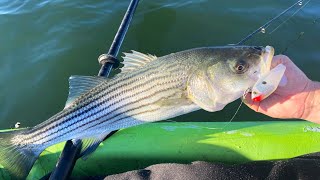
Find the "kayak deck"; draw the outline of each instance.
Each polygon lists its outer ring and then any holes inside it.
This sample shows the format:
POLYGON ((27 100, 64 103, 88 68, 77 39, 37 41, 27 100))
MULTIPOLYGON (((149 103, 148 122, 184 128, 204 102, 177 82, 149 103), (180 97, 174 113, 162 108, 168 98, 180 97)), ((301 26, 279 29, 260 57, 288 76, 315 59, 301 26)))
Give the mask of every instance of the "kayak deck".
MULTIPOLYGON (((213 162, 219 162, 231 164, 252 161, 267 160, 286 159, 305 154, 319 151, 320 147, 320 125, 308 122, 296 121, 277 122, 273 121, 269 122, 194 122, 172 123, 152 123, 129 128, 121 130, 115 134, 106 141, 100 144, 99 148, 85 160, 80 159, 77 163, 73 172, 72 176, 104 175, 113 174, 143 168, 149 165, 168 162, 183 163, 188 163, 199 160, 213 162)), ((29 174, 28 179, 38 179, 42 177, 53 169, 63 147, 65 143, 61 143, 48 148, 42 153, 29 174)), ((8 176, 6 172, 0 165, 0 177, 4 178, 8 176)))

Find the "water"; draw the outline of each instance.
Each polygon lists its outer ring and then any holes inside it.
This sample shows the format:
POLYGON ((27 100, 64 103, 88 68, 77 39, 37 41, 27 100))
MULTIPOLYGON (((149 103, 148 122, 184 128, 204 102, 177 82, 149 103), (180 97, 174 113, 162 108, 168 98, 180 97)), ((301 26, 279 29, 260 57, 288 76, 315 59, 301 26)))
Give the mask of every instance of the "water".
MULTIPOLYGON (((99 68, 97 58, 100 54, 105 52, 111 42, 130 0, 93 0, 65 1, 61 0, 49 1, 23 0, 1 0, 0 5, 0 94, 0 129, 13 127, 16 122, 21 122, 21 127, 33 126, 45 120, 63 108, 68 92, 68 76, 73 75, 97 75, 99 68)), ((205 0, 173 0, 149 1, 141 0, 135 17, 124 42, 121 51, 136 50, 161 56, 169 53, 200 46, 210 46, 225 45, 238 42, 242 38, 291 5, 295 1, 278 1, 262 0, 253 2, 249 0, 242 1, 232 0, 221 2, 205 0)), ((258 35, 249 43, 257 45, 273 45, 279 53, 289 46, 285 52, 310 78, 320 81, 319 69, 320 65, 320 30, 320 1, 311 1, 308 5, 273 33, 268 35, 268 28, 265 32, 266 36, 258 35), (304 34, 298 39, 300 33, 304 34)), ((177 121, 229 121, 237 108, 239 101, 228 105, 222 112, 209 113, 202 110, 173 119, 177 121)), ((261 121, 274 119, 256 113, 243 106, 234 121, 261 121)))

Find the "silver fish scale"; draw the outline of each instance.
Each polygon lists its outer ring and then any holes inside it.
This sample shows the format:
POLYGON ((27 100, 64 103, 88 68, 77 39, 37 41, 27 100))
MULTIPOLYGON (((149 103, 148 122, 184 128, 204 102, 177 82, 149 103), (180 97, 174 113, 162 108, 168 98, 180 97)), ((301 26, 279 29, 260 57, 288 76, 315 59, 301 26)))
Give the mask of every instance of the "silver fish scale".
MULTIPOLYGON (((69 139, 82 138, 98 135, 100 133, 139 124, 146 122, 162 120, 167 117, 172 117, 174 112, 163 114, 162 102, 170 98, 180 98, 185 92, 186 84, 191 67, 183 59, 177 60, 172 60, 177 56, 169 55, 154 61, 148 64, 144 67, 135 71, 118 76, 113 79, 99 85, 77 99, 72 106, 62 111, 51 118, 47 121, 35 127, 25 134, 18 135, 12 140, 17 144, 23 145, 30 144, 38 144, 46 147, 69 139)), ((196 108, 190 102, 191 109, 196 108)), ((178 111, 180 107, 176 107, 178 111)))

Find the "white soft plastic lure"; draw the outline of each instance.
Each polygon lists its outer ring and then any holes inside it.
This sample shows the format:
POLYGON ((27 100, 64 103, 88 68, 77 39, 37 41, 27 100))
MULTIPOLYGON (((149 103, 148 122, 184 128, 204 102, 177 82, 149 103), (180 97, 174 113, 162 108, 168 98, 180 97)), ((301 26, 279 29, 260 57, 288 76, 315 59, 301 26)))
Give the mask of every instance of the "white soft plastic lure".
POLYGON ((257 102, 261 101, 271 95, 277 88, 280 83, 282 79, 285 79, 284 74, 286 68, 283 64, 279 64, 274 68, 264 74, 254 85, 252 89, 252 94, 251 96, 252 100, 257 102))

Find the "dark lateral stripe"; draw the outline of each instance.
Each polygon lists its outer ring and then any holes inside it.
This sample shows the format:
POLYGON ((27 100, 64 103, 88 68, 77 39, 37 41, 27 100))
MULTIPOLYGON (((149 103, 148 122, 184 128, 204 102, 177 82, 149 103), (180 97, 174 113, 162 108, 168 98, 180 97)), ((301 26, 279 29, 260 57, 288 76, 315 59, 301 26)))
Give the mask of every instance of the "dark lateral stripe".
MULTIPOLYGON (((72 131, 74 130, 74 129, 72 130, 67 132, 67 133, 59 135, 54 138, 52 138, 44 142, 41 143, 44 144, 49 143, 49 142, 57 139, 68 134, 72 131)), ((131 115, 134 116, 146 113, 154 112, 158 110, 159 109, 155 109, 151 110, 148 110, 131 115)), ((83 130, 84 131, 85 131, 93 127, 97 126, 97 124, 94 125, 89 127, 83 130)), ((125 117, 124 117, 118 120, 122 120, 128 118, 129 118, 129 116, 125 117)), ((68 140, 69 139, 64 139, 66 140, 62 140, 61 142, 68 140)), ((84 126, 79 126, 82 127, 84 126)), ((85 125, 87 125, 86 123, 85 125)))
MULTIPOLYGON (((147 72, 147 76, 154 74, 161 74, 161 72, 159 73, 159 70, 155 69, 152 66, 141 72, 133 73, 135 74, 126 77, 117 79, 119 81, 111 81, 113 82, 104 87, 97 88, 98 92, 97 92, 98 94, 94 96, 96 97, 100 95, 101 96, 105 95, 106 92, 104 91, 107 91, 107 93, 111 93, 116 92, 117 89, 123 88, 123 87, 132 85, 133 83, 137 83, 141 82, 142 79, 141 79, 140 75, 142 75, 147 72), (132 77, 133 79, 131 81, 127 82, 127 80, 131 79, 132 77), (103 91, 99 90, 102 88, 106 90, 103 91), (135 79, 134 77, 136 77, 135 79), (148 72, 149 71, 151 72, 148 72), (110 88, 112 89, 109 89, 110 88)), ((163 67, 166 68, 168 70, 172 68, 178 67, 177 66, 173 64, 169 64, 167 67, 163 67)), ((102 84, 101 86, 103 86, 102 84)))
MULTIPOLYGON (((28 133, 33 133, 37 131, 39 132, 35 134, 32 135, 35 136, 39 134, 52 129, 56 127, 56 126, 60 126, 65 123, 75 118, 76 117, 82 115, 75 112, 78 111, 82 108, 85 108, 82 106, 87 105, 86 106, 95 102, 89 103, 91 102, 87 103, 82 104, 81 108, 79 108, 75 109, 73 112, 66 112, 65 111, 64 116, 74 113, 74 115, 69 117, 68 119, 64 120, 59 123, 54 123, 56 122, 49 121, 52 125, 45 124, 41 127, 46 129, 38 130, 42 128, 38 126, 32 131, 28 133)), ((140 86, 143 86, 155 80, 159 80, 156 78, 161 78, 161 76, 159 77, 154 77, 154 78, 147 81, 144 81, 140 84, 138 84, 130 89, 130 90, 136 88, 140 86)), ((110 96, 104 101, 103 102, 112 100, 114 97, 120 94, 122 94, 126 91, 128 91, 128 89, 121 89, 121 91, 116 93, 112 96, 110 96)), ((99 99, 101 95, 102 96, 106 96, 109 92, 109 91, 104 91, 104 94, 101 94, 95 95, 95 99, 99 99)), ((135 79, 128 83, 124 83, 122 86, 129 86, 136 82, 135 79)), ((93 107, 89 108, 82 113, 86 113, 92 110, 96 106, 91 106, 93 107)), ((116 89, 117 88, 123 88, 120 86, 111 89, 110 93, 111 92, 112 94, 112 90, 116 89)), ((153 74, 156 72, 151 72, 148 74, 153 74)), ((163 76, 163 78, 167 77, 168 76, 163 76)), ((59 119, 54 120, 55 121, 59 119)), ((127 97, 123 98, 124 99, 127 97)))
MULTIPOLYGON (((89 116, 91 116, 95 115, 100 112, 105 110, 116 104, 117 104, 132 95, 128 94, 125 96, 116 103, 111 104, 108 106, 96 112, 94 112, 96 113, 89 116)), ((81 115, 86 113, 99 106, 105 103, 114 97, 110 97, 108 98, 107 98, 103 101, 96 105, 90 109, 79 114, 77 114, 77 116, 81 116, 81 115)), ((144 84, 139 84, 138 86, 145 86, 146 85, 152 81, 158 80, 164 78, 168 78, 167 76, 163 76, 161 77, 156 77, 143 83, 144 84)), ((65 121, 64 120, 63 124, 59 124, 61 125, 58 127, 63 127, 60 129, 58 129, 50 134, 46 135, 49 136, 53 133, 53 134, 59 131, 64 129, 65 127, 62 125, 64 124, 69 122, 65 121)), ((153 89, 155 87, 150 87, 147 89, 141 89, 143 90, 135 94, 136 95, 146 92, 149 90, 153 89)), ((43 132, 36 132, 38 133, 31 136, 30 137, 25 139, 26 140, 30 140, 30 139, 43 132)), ((130 91, 133 89, 137 88, 138 87, 136 86, 134 86, 129 89, 125 89, 124 91, 130 91)), ((82 119, 78 120, 75 122, 70 125, 72 125, 75 123, 80 121, 84 119, 86 119, 89 117, 83 117, 82 119)), ((181 78, 174 80, 176 81, 180 81, 178 80, 184 79, 180 77, 181 78)), ((121 108, 128 105, 129 104, 126 104, 120 107, 121 108)), ((45 129, 48 131, 52 129, 52 128, 48 129, 45 129)), ((53 127, 57 127, 58 125, 57 125, 53 127)), ((115 109, 118 110, 119 108, 115 109)), ((169 81, 170 83, 170 80, 169 81)))
MULTIPOLYGON (((82 116, 81 115, 89 112, 103 104, 109 101, 115 97, 110 97, 108 98, 107 98, 103 101, 90 108, 89 108, 81 113, 77 113, 76 115, 78 116, 82 116)), ((138 85, 139 86, 144 86, 151 82, 161 79, 166 78, 168 78, 168 76, 161 76, 159 77, 154 77, 154 78, 147 81, 142 84, 138 85)), ((58 126, 61 127, 63 127, 63 124, 67 123, 71 120, 73 120, 73 117, 72 119, 68 118, 70 119, 64 120, 62 123, 58 124, 54 125, 56 126, 50 126, 53 128, 49 128, 45 130, 48 131, 58 126)), ((115 103, 110 104, 107 108, 113 107, 112 106, 119 103, 127 98, 133 94, 128 94, 128 95, 124 97, 117 102, 115 103)), ((150 90, 154 88, 155 87, 150 87, 147 89, 142 89, 142 91, 138 92, 135 94, 133 95, 137 95, 143 93, 148 91, 146 90, 150 90)), ((24 140, 28 140, 31 139, 35 136, 36 136, 43 132, 42 131, 38 131, 35 135, 34 133, 33 136, 26 139, 24 140)), ((134 86, 129 89, 125 89, 125 90, 121 92, 127 91, 131 91, 136 88, 138 87, 136 86, 134 86)), ((88 117, 85 117, 79 120, 80 121, 87 118, 88 117)), ((60 129, 57 129, 57 130, 52 133, 54 133, 58 131, 60 131, 60 129)), ((91 115, 94 115, 102 111, 98 111, 97 113, 91 115)), ((117 95, 116 93, 115 95, 117 95)))
MULTIPOLYGON (((139 112, 134 114, 128 115, 126 114, 129 112, 131 112, 137 110, 146 106, 149 106, 156 103, 157 102, 162 100, 164 98, 160 98, 159 100, 154 101, 154 102, 142 105, 139 106, 128 110, 128 111, 120 113, 117 114, 110 119, 106 119, 101 121, 98 121, 99 118, 94 121, 92 121, 89 123, 92 124, 94 122, 96 123, 90 126, 83 130, 87 130, 96 126, 102 125, 106 122, 109 121, 108 124, 114 124, 114 123, 122 120, 128 118, 143 114, 149 112, 154 112, 158 110, 159 110, 159 108, 151 110, 147 110, 142 112, 139 112), (125 114, 128 116, 118 119, 114 119, 122 115, 125 114)), ((172 97, 176 94, 173 94, 167 97, 165 98, 168 98, 172 97)), ((102 118, 101 116, 100 119, 102 118)), ((80 127, 82 127, 81 125, 80 127)))
MULTIPOLYGON (((109 121, 111 125, 112 123, 117 122, 124 119, 136 116, 142 114, 150 112, 154 112, 160 109, 147 110, 142 112, 140 112, 136 113, 129 116, 124 117, 119 119, 113 119, 124 114, 130 112, 134 111, 146 106, 149 106, 157 102, 162 99, 161 97, 159 100, 156 100, 153 102, 135 107, 126 111, 126 112, 119 113, 110 118, 107 119, 102 121, 98 121, 103 117, 99 117, 95 119, 94 120, 82 125, 83 126, 79 126, 71 130, 64 134, 62 134, 54 138, 49 139, 48 141, 42 143, 46 143, 53 140, 72 132, 73 131, 78 128, 80 128, 87 125, 94 123, 96 123, 82 130, 83 131, 89 130, 91 128, 102 124, 108 121, 109 121)), ((176 94, 173 94, 169 96, 167 97, 169 98, 175 95, 176 94)), ((163 92, 165 92, 164 90, 163 92)))
MULTIPOLYGON (((84 95, 82 96, 86 96, 89 94, 96 94, 92 96, 94 96, 95 97, 93 101, 110 93, 115 92, 117 89, 132 85, 133 83, 140 82, 139 80, 141 80, 139 76, 140 75, 150 70, 151 69, 152 71, 152 66, 145 70, 140 72, 135 73, 134 75, 125 77, 124 79, 122 78, 116 79, 118 80, 106 86, 107 87, 100 87, 104 85, 105 84, 102 84, 96 88, 98 92, 98 94, 97 94, 93 91, 94 92, 91 91, 84 95), (133 77, 134 76, 138 76, 138 77, 128 82, 124 82, 127 80, 133 77), (110 87, 114 87, 113 88, 109 90, 110 87), (102 88, 105 90, 101 91, 102 88)), ((81 103, 80 103, 77 108, 71 109, 67 112, 61 111, 65 113, 59 114, 58 112, 59 116, 55 116, 51 117, 54 118, 51 120, 49 119, 47 124, 46 122, 42 123, 29 133, 33 133, 36 131, 41 131, 38 133, 33 135, 37 135, 53 128, 71 120, 77 116, 79 115, 74 112, 78 111, 91 103, 92 101, 90 102, 85 101, 81 103), (66 116, 73 113, 75 113, 75 115, 70 117, 67 119, 62 121, 62 122, 56 124, 52 124, 56 121, 58 121, 65 116, 66 116), (50 128, 48 129, 42 129, 44 128, 50 128)), ((167 70, 169 70, 174 67, 178 67, 173 63, 166 66, 167 70)), ((110 97, 109 100, 113 98, 118 94, 122 94, 126 89, 123 90, 110 97)), ((159 74, 157 71, 159 70, 155 70, 148 73, 148 76, 153 74, 155 73, 159 74)), ((91 110, 93 108, 91 108, 87 110, 87 112, 91 110)), ((137 84, 138 87, 141 84, 137 84)))
MULTIPOLYGON (((107 121, 111 121, 115 118, 122 115, 139 109, 146 106, 149 106, 157 102, 163 98, 161 98, 159 99, 154 101, 150 103, 139 105, 141 106, 131 108, 126 111, 117 113, 111 117, 110 117, 105 120, 101 121, 96 121, 104 116, 100 116, 95 119, 90 121, 86 123, 81 126, 76 126, 65 133, 53 137, 48 139, 47 141, 40 143, 46 143, 53 140, 65 135, 73 132, 76 129, 85 126, 89 125, 93 123, 95 124, 85 129, 88 129, 97 125, 97 124, 101 124, 107 122, 107 121)), ((174 89, 176 87, 170 87, 172 88, 167 88, 149 95, 141 98, 133 102, 131 102, 118 108, 115 110, 114 111, 115 113, 118 109, 119 110, 124 107, 128 107, 132 106, 141 101, 149 98, 163 92, 174 89)), ((41 138, 34 142, 34 143, 50 136, 52 136, 58 132, 56 132, 41 138)), ((77 123, 78 122, 75 122, 69 126, 63 127, 60 131, 68 127, 71 127, 77 123)), ((135 114, 134 114, 130 116, 135 116, 135 114)), ((173 95, 168 96, 169 97, 173 95)))
MULTIPOLYGON (((171 88, 168 88, 164 90, 156 92, 150 95, 137 100, 133 102, 128 102, 130 103, 124 104, 124 105, 113 110, 113 112, 115 112, 127 106, 129 107, 130 105, 134 105, 136 103, 140 103, 138 102, 147 98, 151 98, 150 97, 162 92, 166 92, 164 91, 174 89, 174 87, 171 88)), ((50 134, 45 137, 51 136, 59 132, 60 132, 66 128, 70 127, 78 123, 78 121, 73 122, 70 126, 65 126, 61 129, 58 131, 56 131, 50 134)), ((69 131, 70 132, 79 127, 80 126, 76 126, 76 127, 69 131)), ((105 110, 106 109, 108 108, 105 108, 100 111, 100 112, 105 110)), ((93 121, 95 120, 92 120, 87 123, 87 124, 92 122, 93 121)), ((119 114, 121 114, 123 113, 119 113, 115 115, 113 116, 115 116, 119 114)), ((103 117, 105 115, 98 117, 99 118, 103 117)), ((40 140, 44 138, 46 138, 44 137, 40 139, 38 140, 40 140)), ((113 118, 114 117, 111 117, 107 119, 113 118)))
MULTIPOLYGON (((157 73, 157 68, 160 67, 169 70, 174 67, 177 67, 177 64, 173 62, 167 63, 166 61, 162 60, 155 64, 151 66, 146 67, 143 71, 133 71, 130 75, 123 77, 117 78, 114 80, 109 82, 106 87, 103 87, 104 91, 102 91, 101 90, 101 86, 103 86, 106 84, 102 84, 99 86, 100 88, 96 88, 98 92, 98 94, 103 93, 106 89, 108 92, 112 92, 119 88, 124 86, 125 85, 131 85, 131 84, 140 80, 139 77, 131 81, 130 84, 126 84, 127 82, 126 83, 127 80, 145 73, 151 70, 155 70, 148 73, 150 74, 157 73), (113 89, 108 90, 110 89, 108 88, 113 87, 113 89)), ((36 130, 38 131, 39 129, 44 127, 48 125, 47 121, 51 123, 60 119, 67 114, 70 114, 76 111, 77 111, 87 105, 85 101, 84 103, 80 103, 77 108, 64 110, 54 116, 46 121, 38 125, 37 126, 36 130)), ((93 92, 91 93, 95 93, 97 92, 93 92)), ((88 92, 86 95, 89 94, 88 92)), ((69 117, 72 118, 74 117, 69 117)))
MULTIPOLYGON (((66 111, 66 110, 61 111, 43 123, 42 123, 37 126, 37 130, 39 130, 41 128, 43 128, 48 125, 47 121, 51 123, 62 118, 67 115, 79 110, 80 109, 89 104, 85 102, 87 101, 84 101, 84 104, 79 104, 79 106, 73 109, 71 109, 71 108, 66 111)), ((119 85, 120 84, 124 84, 119 82, 120 81, 125 81, 133 77, 131 76, 126 76, 126 77, 121 79, 121 78, 116 79, 115 81, 111 81, 107 86, 102 89, 105 89, 109 91, 107 92, 110 92, 115 89, 108 90, 108 88, 115 84, 119 85)), ((100 93, 105 91, 106 90, 101 91, 101 86, 105 85, 106 84, 101 84, 95 88, 96 90, 101 92, 97 92, 99 93, 93 96, 99 96, 100 93)), ((138 80, 134 79, 128 83, 130 84, 130 85, 138 80)), ((87 96, 93 92, 91 91, 87 93, 81 96, 87 96)), ((143 71, 140 73, 144 73, 148 71, 150 69, 147 69, 143 71)), ((93 93, 95 93, 94 90, 93 93)), ((72 116, 71 118, 73 118, 72 116)), ((55 126, 54 124, 53 126, 55 126)))

